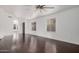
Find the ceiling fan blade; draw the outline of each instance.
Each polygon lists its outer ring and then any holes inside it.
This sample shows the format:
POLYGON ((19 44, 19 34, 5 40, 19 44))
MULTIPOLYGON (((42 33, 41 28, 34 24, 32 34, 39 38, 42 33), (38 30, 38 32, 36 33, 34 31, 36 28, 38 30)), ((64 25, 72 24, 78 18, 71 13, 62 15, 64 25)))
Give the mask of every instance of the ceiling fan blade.
POLYGON ((54 9, 56 7, 42 7, 45 8, 50 9, 54 9))
POLYGON ((36 9, 44 9, 42 8, 46 5, 36 5, 36 9))

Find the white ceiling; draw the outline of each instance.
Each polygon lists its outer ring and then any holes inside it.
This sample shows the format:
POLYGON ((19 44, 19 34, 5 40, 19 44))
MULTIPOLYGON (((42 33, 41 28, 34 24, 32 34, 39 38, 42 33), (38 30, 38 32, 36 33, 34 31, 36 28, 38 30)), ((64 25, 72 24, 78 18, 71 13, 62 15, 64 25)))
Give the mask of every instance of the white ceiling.
POLYGON ((28 6, 18 5, 2 5, 4 6, 0 5, 0 8, 4 10, 4 12, 8 13, 14 17, 15 16, 16 17, 25 18, 27 15, 27 17, 31 16, 32 12, 31 8, 32 10, 32 6, 26 5, 28 6))
POLYGON ((42 11, 44 12, 40 13, 38 11, 36 15, 35 5, 0 5, 0 9, 1 9, 5 10, 3 11, 10 14, 8 16, 12 15, 10 16, 15 17, 22 19, 28 19, 32 17, 35 17, 37 15, 44 15, 57 12, 63 10, 70 8, 77 7, 77 5, 46 5, 49 7, 54 7, 54 9, 46 9, 42 11))

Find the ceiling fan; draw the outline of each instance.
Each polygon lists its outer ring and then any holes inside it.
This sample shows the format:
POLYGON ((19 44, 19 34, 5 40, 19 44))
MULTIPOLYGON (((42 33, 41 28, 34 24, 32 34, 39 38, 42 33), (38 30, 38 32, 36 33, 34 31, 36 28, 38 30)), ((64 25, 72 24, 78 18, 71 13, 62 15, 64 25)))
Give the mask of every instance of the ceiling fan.
POLYGON ((54 7, 49 7, 45 5, 36 5, 36 9, 54 9, 54 7))
POLYGON ((35 5, 34 7, 34 11, 32 17, 35 17, 47 14, 48 13, 54 9, 55 7, 48 5, 35 5))
POLYGON ((52 11, 55 7, 48 5, 35 5, 35 11, 34 15, 36 12, 37 15, 41 14, 42 15, 47 13, 48 12, 52 11))
POLYGON ((35 8, 36 10, 34 11, 39 11, 40 13, 44 13, 49 12, 55 8, 54 6, 46 5, 36 5, 35 8))

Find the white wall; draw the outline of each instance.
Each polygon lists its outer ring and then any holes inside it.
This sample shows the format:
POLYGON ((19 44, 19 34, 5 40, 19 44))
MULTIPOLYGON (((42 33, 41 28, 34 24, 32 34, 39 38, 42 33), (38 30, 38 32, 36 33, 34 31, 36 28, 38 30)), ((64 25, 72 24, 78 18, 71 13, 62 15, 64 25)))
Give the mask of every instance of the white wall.
POLYGON ((14 19, 9 19, 8 16, 7 12, 6 14, 1 8, 0 10, 0 36, 3 35, 11 35, 12 33, 12 20, 14 19))
POLYGON ((32 34, 45 37, 54 39, 68 42, 76 44, 79 44, 79 25, 78 27, 79 23, 79 7, 74 8, 70 9, 69 9, 61 12, 50 15, 37 18, 33 20, 29 20, 28 22, 26 21, 28 25, 26 27, 27 31, 26 29, 26 33, 32 34), (47 27, 47 20, 51 18, 56 18, 56 32, 48 32, 46 31, 47 27), (37 22, 37 29, 36 27, 37 30, 36 31, 32 31, 31 28, 31 22, 32 22, 35 21, 37 22))
MULTIPOLYGON (((18 20, 14 17, 11 18, 7 17, 13 15, 14 14, 9 14, 11 13, 4 11, 1 7, 0 9, 0 39, 3 35, 4 36, 8 35, 6 36, 11 35, 13 35, 14 32, 13 27, 13 21, 16 20, 18 20)), ((23 20, 22 22, 20 18, 19 21, 19 22, 18 26, 19 24, 18 29, 19 27, 18 32, 18 33, 22 33, 22 24, 23 20)))

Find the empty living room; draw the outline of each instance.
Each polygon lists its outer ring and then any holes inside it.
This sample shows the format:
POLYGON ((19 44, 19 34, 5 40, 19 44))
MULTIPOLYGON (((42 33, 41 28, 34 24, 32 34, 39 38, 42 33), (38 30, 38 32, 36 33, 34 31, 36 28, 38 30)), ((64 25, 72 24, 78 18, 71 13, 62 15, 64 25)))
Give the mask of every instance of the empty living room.
POLYGON ((78 37, 79 33, 79 5, 0 5, 0 53, 79 53, 79 35, 78 37))

